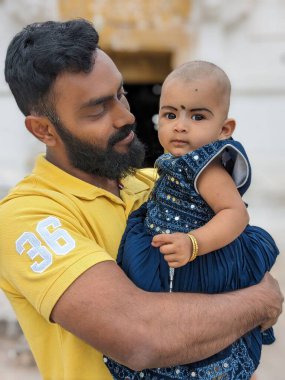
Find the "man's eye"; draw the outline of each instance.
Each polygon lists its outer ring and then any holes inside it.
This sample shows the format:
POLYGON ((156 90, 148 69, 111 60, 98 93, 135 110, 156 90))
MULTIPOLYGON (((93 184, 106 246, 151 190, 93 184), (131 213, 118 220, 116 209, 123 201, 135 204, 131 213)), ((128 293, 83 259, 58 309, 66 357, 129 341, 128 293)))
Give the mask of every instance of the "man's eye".
POLYGON ((176 115, 174 113, 168 112, 170 113, 166 113, 165 116, 166 118, 172 120, 176 118, 176 115))
POLYGON ((93 107, 92 108, 89 113, 88 112, 87 118, 91 119, 95 119, 99 117, 104 114, 104 113, 106 109, 106 105, 104 103, 100 103, 93 107))
POLYGON ((192 115, 191 119, 195 121, 200 121, 206 118, 202 115, 200 114, 194 114, 196 115, 192 115))
POLYGON ((127 95, 129 93, 127 91, 123 90, 119 92, 117 96, 119 100, 123 97, 127 95))

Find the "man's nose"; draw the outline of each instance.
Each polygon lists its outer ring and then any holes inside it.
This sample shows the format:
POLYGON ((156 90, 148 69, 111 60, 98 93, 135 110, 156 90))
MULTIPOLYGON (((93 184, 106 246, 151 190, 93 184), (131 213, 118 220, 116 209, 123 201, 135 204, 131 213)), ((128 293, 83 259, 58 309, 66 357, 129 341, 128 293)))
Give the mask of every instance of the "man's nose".
POLYGON ((119 100, 117 100, 115 106, 113 110, 113 123, 114 127, 119 128, 123 127, 128 124, 131 124, 135 123, 135 117, 131 112, 129 106, 127 102, 123 102, 119 100))

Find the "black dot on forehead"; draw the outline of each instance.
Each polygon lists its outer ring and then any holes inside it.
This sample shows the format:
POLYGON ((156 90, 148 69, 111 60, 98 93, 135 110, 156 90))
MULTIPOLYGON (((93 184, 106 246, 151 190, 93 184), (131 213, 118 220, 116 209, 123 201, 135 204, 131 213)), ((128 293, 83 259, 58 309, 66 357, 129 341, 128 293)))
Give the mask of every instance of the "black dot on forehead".
POLYGON ((198 92, 198 89, 196 87, 195 92, 198 92))

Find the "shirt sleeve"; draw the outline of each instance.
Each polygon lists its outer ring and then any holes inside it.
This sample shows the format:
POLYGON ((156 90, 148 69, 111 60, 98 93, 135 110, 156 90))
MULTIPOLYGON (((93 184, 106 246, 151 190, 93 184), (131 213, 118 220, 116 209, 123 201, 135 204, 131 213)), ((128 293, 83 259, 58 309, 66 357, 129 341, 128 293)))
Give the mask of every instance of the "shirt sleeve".
POLYGON ((97 263, 114 259, 89 235, 80 221, 70 210, 52 200, 41 197, 31 196, 12 200, 1 206, 0 221, 1 225, 0 238, 0 257, 1 285, 4 289, 9 284, 9 291, 20 297, 26 298, 45 319, 49 320, 51 311, 59 298, 70 285, 85 271, 97 263))

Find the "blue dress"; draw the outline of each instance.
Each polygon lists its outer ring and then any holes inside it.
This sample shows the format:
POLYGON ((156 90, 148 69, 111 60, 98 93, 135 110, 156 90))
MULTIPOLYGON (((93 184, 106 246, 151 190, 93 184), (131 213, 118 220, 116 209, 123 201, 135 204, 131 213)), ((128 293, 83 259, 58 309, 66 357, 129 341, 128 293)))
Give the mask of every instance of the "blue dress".
MULTIPOLYGON (((211 143, 181 157, 175 157, 170 154, 161 155, 156 162, 159 177, 148 202, 131 214, 118 253, 118 263, 133 282, 142 289, 156 292, 161 291, 168 292, 170 287, 169 267, 159 250, 151 246, 152 237, 158 233, 188 232, 204 225, 213 217, 214 213, 199 194, 197 187, 197 179, 204 169, 213 159, 220 157, 222 164, 232 177, 241 196, 247 191, 251 181, 251 170, 248 158, 242 145, 231 138, 211 143)), ((230 244, 207 255, 199 256, 192 262, 175 270, 173 282, 173 291, 182 292, 221 293, 243 288, 260 282, 266 271, 270 270, 279 252, 273 239, 266 231, 258 227, 248 225, 242 234, 230 244)), ((259 364, 262 344, 271 344, 275 340, 272 328, 261 333, 260 329, 256 328, 220 352, 204 360, 186 365, 140 371, 133 371, 105 357, 104 361, 115 379, 147 379, 151 380, 166 379, 197 379, 208 380, 217 378, 222 379, 239 379, 248 380, 259 364)))

